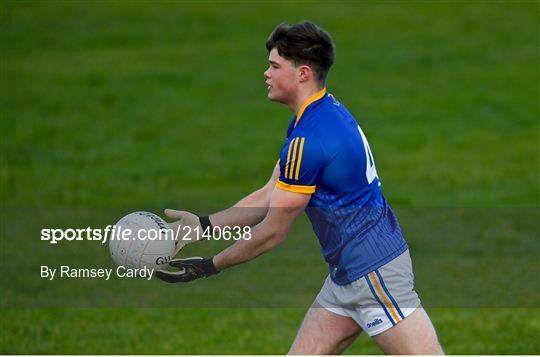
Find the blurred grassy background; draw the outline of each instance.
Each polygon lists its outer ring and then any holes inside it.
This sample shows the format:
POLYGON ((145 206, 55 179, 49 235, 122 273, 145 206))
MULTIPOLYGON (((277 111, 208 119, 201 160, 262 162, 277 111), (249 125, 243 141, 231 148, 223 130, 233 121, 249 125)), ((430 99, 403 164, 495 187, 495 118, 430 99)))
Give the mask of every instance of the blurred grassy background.
MULTIPOLYGON (((538 50, 539 2, 519 2, 153 2, 3 1, 0 5, 1 76, 0 81, 1 150, 0 195, 3 212, 31 208, 108 208, 178 207, 202 212, 225 207, 263 184, 271 173, 291 115, 286 108, 268 102, 262 74, 268 62, 264 42, 276 23, 311 19, 328 30, 337 44, 337 62, 329 77, 328 89, 354 113, 369 138, 386 195, 393 206, 407 209, 476 207, 486 214, 494 207, 531 208, 536 217, 539 204, 539 55, 538 50)), ((232 309, 202 308, 180 309, 138 309, 8 308, 3 297, 1 314, 0 351, 4 353, 136 353, 286 353, 306 309, 232 309)), ((536 308, 434 308, 429 310, 447 353, 540 353, 540 309, 536 308)), ((530 264, 533 278, 538 270, 538 226, 533 223, 515 250, 530 264)), ((409 236, 413 249, 416 262, 427 267, 416 274, 429 278, 429 263, 437 251, 421 250, 422 243, 409 236)), ((458 267, 486 254, 482 246, 465 255, 458 243, 446 247, 458 267)), ((2 262, 10 258, 6 237, 11 225, 20 227, 24 221, 8 222, 2 214, 2 262)), ((365 335, 350 348, 349 353, 379 353, 365 335)), ((3 263, 3 286, 18 275, 3 263)), ((258 270, 249 265, 230 272, 238 277, 258 270)), ((43 248, 36 237, 26 237, 35 251, 43 248)), ((492 250, 508 235, 495 233, 492 250)), ((82 261, 91 263, 96 256, 80 253, 82 261)), ((310 251, 316 252, 315 238, 308 235, 310 251)), ((526 288, 538 299, 538 284, 526 288)), ((408 214, 403 226, 418 223, 408 214)), ((508 251, 501 249, 492 258, 503 258, 508 251)), ((314 271, 325 271, 321 258, 314 271)))

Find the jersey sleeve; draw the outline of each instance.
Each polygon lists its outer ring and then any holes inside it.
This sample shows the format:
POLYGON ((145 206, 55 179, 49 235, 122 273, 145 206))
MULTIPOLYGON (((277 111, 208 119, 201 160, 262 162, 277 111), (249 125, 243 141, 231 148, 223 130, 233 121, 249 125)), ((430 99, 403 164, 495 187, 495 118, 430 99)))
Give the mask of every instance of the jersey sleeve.
POLYGON ((280 168, 280 175, 277 183, 277 187, 286 191, 302 193, 314 193, 316 189, 318 178, 325 161, 324 154, 319 144, 316 140, 305 137, 293 137, 285 143, 282 148, 279 162, 280 168))

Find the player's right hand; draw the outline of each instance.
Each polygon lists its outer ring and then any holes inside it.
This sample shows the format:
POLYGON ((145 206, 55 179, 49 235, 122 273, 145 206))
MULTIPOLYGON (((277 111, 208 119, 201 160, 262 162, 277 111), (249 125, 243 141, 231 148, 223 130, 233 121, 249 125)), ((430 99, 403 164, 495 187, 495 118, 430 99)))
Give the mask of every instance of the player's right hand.
POLYGON ((174 255, 175 256, 185 246, 194 242, 205 239, 203 236, 204 229, 201 223, 201 218, 195 214, 187 211, 181 211, 170 209, 165 209, 164 214, 169 217, 177 220, 168 224, 175 233, 177 238, 174 255))
POLYGON ((183 259, 173 259, 168 264, 175 269, 174 271, 162 270, 156 270, 156 277, 166 282, 171 283, 188 282, 197 279, 210 276, 219 273, 213 262, 213 257, 208 258, 194 257, 183 259))

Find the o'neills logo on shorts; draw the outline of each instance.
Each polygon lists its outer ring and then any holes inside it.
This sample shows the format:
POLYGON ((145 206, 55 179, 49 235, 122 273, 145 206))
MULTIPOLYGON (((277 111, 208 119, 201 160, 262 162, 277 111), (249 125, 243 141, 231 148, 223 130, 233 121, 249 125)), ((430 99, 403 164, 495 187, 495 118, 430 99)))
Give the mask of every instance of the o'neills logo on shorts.
POLYGON ((383 322, 380 318, 376 318, 374 321, 367 324, 367 328, 371 328, 380 324, 383 322))

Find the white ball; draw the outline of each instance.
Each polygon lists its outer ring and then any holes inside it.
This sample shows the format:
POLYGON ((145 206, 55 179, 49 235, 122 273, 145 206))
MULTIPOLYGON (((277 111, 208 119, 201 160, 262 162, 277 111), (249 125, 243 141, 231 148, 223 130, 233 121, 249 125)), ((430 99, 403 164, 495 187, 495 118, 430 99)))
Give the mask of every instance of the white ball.
POLYGON ((140 211, 129 214, 120 219, 115 225, 114 235, 109 240, 109 251, 114 262, 118 265, 124 266, 127 268, 139 268, 160 269, 164 268, 174 255, 176 241, 170 232, 170 228, 166 222, 161 218, 153 213, 140 211), (132 232, 128 235, 123 231, 128 229, 132 232), (126 240, 117 237, 124 237, 129 238, 126 240))

